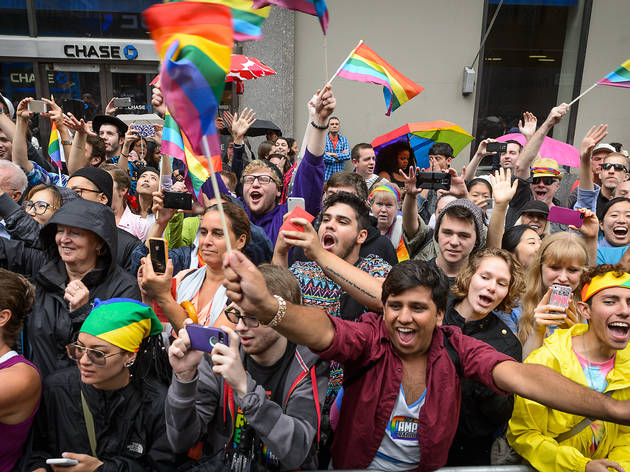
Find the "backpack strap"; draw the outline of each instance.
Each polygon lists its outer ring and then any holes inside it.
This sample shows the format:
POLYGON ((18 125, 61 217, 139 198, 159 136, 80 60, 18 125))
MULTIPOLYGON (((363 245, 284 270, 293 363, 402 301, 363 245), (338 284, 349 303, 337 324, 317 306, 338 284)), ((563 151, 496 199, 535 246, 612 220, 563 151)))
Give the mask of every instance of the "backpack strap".
POLYGON ((445 332, 443 332, 443 340, 446 351, 454 366, 459 377, 463 377, 463 374, 460 360, 458 352, 455 349, 449 339, 449 335, 445 332))
POLYGON ((85 420, 88 437, 92 454, 92 458, 93 457, 97 458, 96 453, 96 439, 93 416, 88 406, 83 393, 81 389, 80 393, 84 420, 85 420))
POLYGON ((310 370, 310 373, 315 406, 317 417, 317 443, 319 446, 320 438, 321 414, 318 396, 318 391, 316 375, 315 369, 316 365, 313 365, 310 370))
MULTIPOLYGON (((557 436, 555 439, 558 444, 578 434, 593 422, 594 420, 589 418, 585 418, 575 425, 569 430, 557 436)), ((604 395, 611 397, 613 392, 609 390, 609 392, 604 393, 604 395)))

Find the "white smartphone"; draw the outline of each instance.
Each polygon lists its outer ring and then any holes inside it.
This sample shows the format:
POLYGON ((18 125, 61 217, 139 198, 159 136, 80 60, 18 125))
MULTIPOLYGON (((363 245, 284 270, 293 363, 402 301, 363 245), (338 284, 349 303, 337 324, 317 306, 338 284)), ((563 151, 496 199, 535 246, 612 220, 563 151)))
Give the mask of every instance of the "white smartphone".
POLYGON ((28 110, 29 112, 38 113, 46 113, 48 110, 48 106, 44 101, 38 100, 32 100, 28 102, 28 110))
POLYGON ((305 209, 305 202, 304 198, 300 197, 289 197, 287 201, 287 213, 291 213, 294 209, 294 208, 298 206, 302 208, 303 209, 305 209))
POLYGON ((79 463, 78 461, 74 459, 64 458, 56 458, 52 459, 47 459, 46 462, 47 465, 53 465, 61 467, 68 467, 78 465, 79 463))

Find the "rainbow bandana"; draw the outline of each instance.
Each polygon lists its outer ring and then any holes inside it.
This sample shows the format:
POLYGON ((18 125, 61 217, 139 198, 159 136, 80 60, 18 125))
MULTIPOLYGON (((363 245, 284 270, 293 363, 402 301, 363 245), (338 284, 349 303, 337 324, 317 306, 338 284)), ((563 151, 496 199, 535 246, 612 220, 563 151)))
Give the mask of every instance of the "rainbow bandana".
POLYGON ((163 328, 161 323, 152 308, 136 300, 124 298, 115 298, 104 301, 95 300, 95 305, 83 324, 80 331, 89 334, 130 352, 137 352, 143 339, 149 336, 161 333, 163 328))
POLYGON ((389 184, 383 184, 374 188, 370 194, 369 193, 369 198, 370 202, 373 198, 373 197, 376 192, 383 191, 388 192, 392 194, 396 197, 398 203, 400 203, 401 199, 400 191, 399 190, 396 186, 389 184))
POLYGON ((630 273, 622 272, 616 272, 612 271, 606 273, 603 275, 594 277, 590 282, 583 287, 581 294, 582 301, 586 302, 594 295, 600 291, 608 288, 619 287, 630 288, 630 273))

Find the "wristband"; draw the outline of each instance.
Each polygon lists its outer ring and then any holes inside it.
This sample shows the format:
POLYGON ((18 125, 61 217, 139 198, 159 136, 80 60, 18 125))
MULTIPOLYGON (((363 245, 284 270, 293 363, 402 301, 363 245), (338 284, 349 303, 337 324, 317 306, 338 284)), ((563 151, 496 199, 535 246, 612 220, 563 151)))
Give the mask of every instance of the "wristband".
POLYGON ((316 121, 311 121, 310 125, 311 124, 314 128, 321 130, 325 130, 328 129, 328 123, 325 125, 319 125, 314 122, 316 121))
POLYGON ((72 145, 72 141, 70 140, 63 140, 62 138, 61 143, 63 145, 72 145))
POLYGON ((268 323, 264 323, 259 320, 260 325, 264 326, 268 326, 274 328, 280 324, 284 318, 286 314, 286 302, 281 296, 273 295, 278 302, 278 309, 273 319, 268 323))

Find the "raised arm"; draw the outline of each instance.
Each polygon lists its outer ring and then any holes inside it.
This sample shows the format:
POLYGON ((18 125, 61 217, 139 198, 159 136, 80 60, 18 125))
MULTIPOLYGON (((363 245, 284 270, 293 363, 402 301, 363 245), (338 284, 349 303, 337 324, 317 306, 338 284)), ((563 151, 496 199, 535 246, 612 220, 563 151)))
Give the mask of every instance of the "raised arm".
POLYGON ((32 99, 30 96, 20 101, 16 110, 16 122, 15 133, 13 138, 12 161, 19 166, 27 174, 33 170, 33 165, 28 158, 26 136, 27 136, 28 122, 33 113, 28 111, 28 104, 32 99))
POLYGON ((70 113, 64 117, 64 123, 66 127, 75 131, 74 140, 73 138, 71 149, 66 162, 69 176, 78 170, 89 165, 89 158, 87 158, 85 154, 86 141, 88 135, 97 136, 93 131, 91 131, 83 119, 78 120, 70 113))
POLYGON ((466 183, 470 182, 475 176, 478 166, 482 159, 489 155, 494 154, 487 151, 487 144, 491 142, 497 142, 493 139, 488 138, 481 141, 474 156, 470 161, 466 169, 465 179, 466 183))
POLYGON ((607 129, 607 125, 601 124, 600 125, 591 127, 583 139, 580 146, 580 160, 579 183, 579 189, 586 190, 594 190, 591 161, 591 157, 594 147, 608 135, 607 129))
POLYGON ((531 165, 536 158, 543 143, 544 139, 554 126, 565 116, 569 109, 567 103, 563 103, 551 109, 548 116, 541 126, 533 135, 522 150, 517 161, 515 168, 515 175, 520 178, 525 179, 529 178, 531 165))
POLYGON ((55 122, 58 131, 60 143, 59 144, 63 149, 64 155, 67 156, 71 153, 71 142, 72 138, 68 129, 65 124, 65 116, 60 106, 52 100, 41 98, 48 106, 49 111, 41 115, 55 122))
POLYGON ((488 227, 486 245, 487 248, 501 248, 502 240, 504 232, 506 215, 509 203, 515 195, 519 180, 515 179, 510 185, 511 177, 511 170, 500 168, 495 174, 490 176, 490 180, 493 192, 493 196, 495 205, 491 215, 488 227))
POLYGON ((117 165, 126 172, 129 172, 128 161, 129 154, 131 146, 133 143, 139 140, 138 131, 130 125, 125 134, 123 144, 120 155, 117 165))

